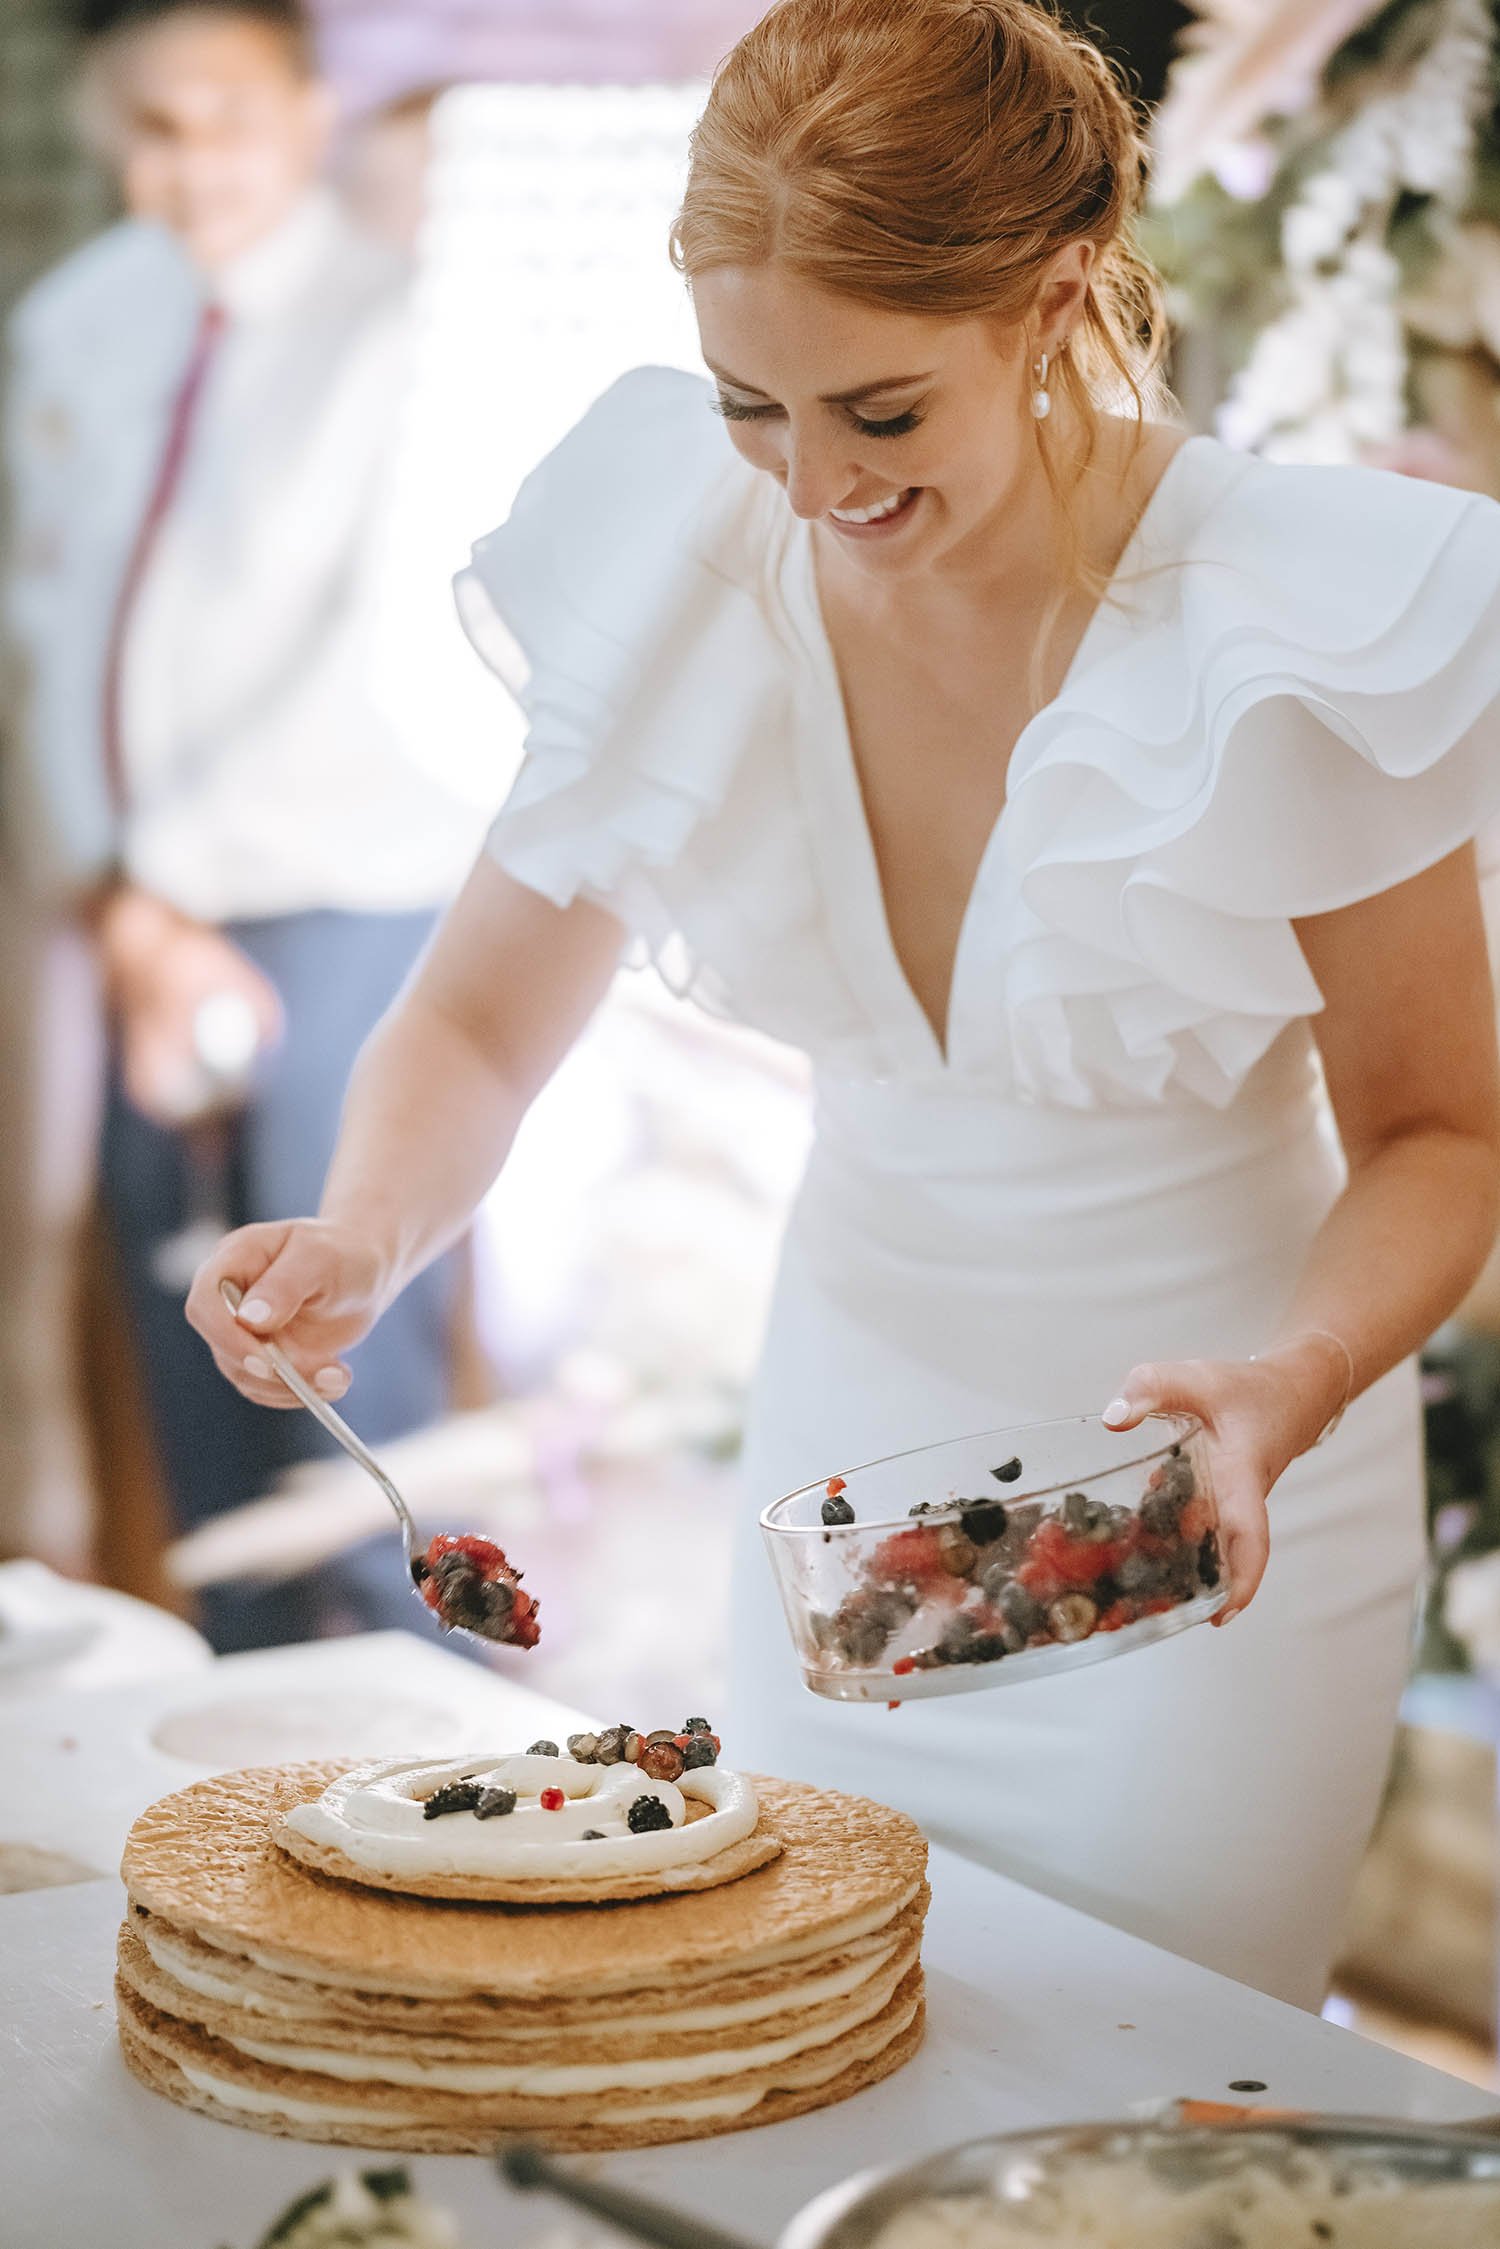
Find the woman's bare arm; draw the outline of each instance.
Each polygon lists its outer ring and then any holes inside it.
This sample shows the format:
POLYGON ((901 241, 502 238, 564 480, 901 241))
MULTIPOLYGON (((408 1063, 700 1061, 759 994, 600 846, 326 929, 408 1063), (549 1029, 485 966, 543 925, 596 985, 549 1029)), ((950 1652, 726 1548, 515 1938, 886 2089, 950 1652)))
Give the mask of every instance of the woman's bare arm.
POLYGON ((1472 851, 1467 849, 1376 898, 1298 923, 1297 934, 1326 1004, 1313 1026, 1349 1169, 1348 1184, 1315 1239, 1285 1320, 1254 1362, 1197 1361, 1135 1367, 1105 1418, 1126 1428, 1154 1409, 1197 1412, 1210 1430, 1234 1591, 1223 1622, 1247 1604, 1260 1580, 1268 1552, 1264 1498, 1287 1464, 1313 1443, 1339 1405, 1419 1348, 1462 1299, 1494 1241, 1500 1210, 1500 1089, 1492 992, 1472 851))

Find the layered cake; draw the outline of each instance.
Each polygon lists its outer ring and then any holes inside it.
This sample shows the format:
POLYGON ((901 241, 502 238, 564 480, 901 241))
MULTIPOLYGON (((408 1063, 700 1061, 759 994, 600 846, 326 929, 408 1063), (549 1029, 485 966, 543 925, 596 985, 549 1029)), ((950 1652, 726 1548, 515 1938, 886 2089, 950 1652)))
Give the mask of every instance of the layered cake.
POLYGON ((733 1773, 717 1762, 717 1741, 700 1719, 676 1734, 642 1735, 625 1726, 504 1757, 265 1768, 209 1779, 157 1803, 136 1824, 127 1843, 117 1994, 122 2049, 134 2074, 163 2095, 226 2122, 320 2142, 428 2152, 484 2151, 514 2132, 571 2150, 625 2148, 698 2137, 788 2117, 843 2099, 896 2070, 921 2042, 925 1840, 910 1819, 861 1798, 733 1773))

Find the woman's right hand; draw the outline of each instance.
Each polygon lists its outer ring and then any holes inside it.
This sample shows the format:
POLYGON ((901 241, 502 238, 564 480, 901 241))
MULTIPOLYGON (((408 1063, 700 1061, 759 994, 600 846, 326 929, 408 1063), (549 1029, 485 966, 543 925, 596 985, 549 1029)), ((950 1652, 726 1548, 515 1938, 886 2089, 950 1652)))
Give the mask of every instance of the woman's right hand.
POLYGON ((298 1403, 257 1346, 257 1336, 272 1337, 305 1377, 331 1402, 343 1397, 351 1378, 342 1356, 367 1334, 389 1300, 388 1275, 373 1243, 349 1227, 315 1218, 248 1225, 228 1235, 199 1269, 187 1299, 186 1317, 208 1344, 220 1372, 245 1396, 260 1405, 288 1409, 298 1403), (225 1280, 243 1292, 239 1314, 231 1313, 220 1291, 225 1280))

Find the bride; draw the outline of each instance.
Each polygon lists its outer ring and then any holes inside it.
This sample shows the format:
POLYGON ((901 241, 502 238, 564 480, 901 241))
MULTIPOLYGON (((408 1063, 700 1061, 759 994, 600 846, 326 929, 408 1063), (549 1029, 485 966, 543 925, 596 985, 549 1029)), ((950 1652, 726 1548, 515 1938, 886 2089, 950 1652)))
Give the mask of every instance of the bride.
POLYGON ((230 1381, 267 1407, 288 1403, 255 1340, 272 1333, 331 1399, 348 1384, 346 1356, 404 1285, 465 1227, 535 1095, 605 992, 628 939, 688 971, 698 996, 813 1056, 817 1138, 789 1231, 748 1427, 728 1726, 737 1761, 866 1791, 916 1813, 933 1837, 1241 1980, 1315 2007, 1386 1769, 1424 1546, 1416 1349, 1462 1296, 1496 1230, 1500 1134, 1491 1004, 1470 839, 1500 797, 1500 510, 1486 500, 1365 470, 1267 466, 1163 419, 1156 289, 1129 244, 1142 163, 1133 112, 1097 52, 1027 0, 781 0, 723 64, 700 126, 674 238, 714 382, 646 369, 617 384, 533 476, 459 585, 468 628, 530 712, 529 756, 486 850, 413 983, 361 1055, 320 1213, 230 1235, 199 1276, 188 1309, 230 1381), (893 1712, 822 1704, 802 1693, 754 1528, 768 1498, 854 1462, 959 1433, 1093 1408, 1121 1428, 1160 1407, 1197 1413, 1210 1432, 1233 1593, 1220 1623, 1080 1674, 893 1712), (238 1324, 219 1301, 223 1277, 247 1292, 238 1324))

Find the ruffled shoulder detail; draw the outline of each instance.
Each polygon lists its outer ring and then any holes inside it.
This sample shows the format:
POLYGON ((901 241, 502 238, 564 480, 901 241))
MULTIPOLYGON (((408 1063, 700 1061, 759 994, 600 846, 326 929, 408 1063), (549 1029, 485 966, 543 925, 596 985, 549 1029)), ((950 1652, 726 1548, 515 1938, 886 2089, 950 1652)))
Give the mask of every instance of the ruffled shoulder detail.
POLYGON ((476 648, 518 698, 529 721, 526 759, 490 837, 490 851, 517 879, 563 906, 582 894, 611 909, 659 954, 678 933, 679 911, 662 894, 658 875, 678 864, 697 825, 722 805, 744 751, 785 686, 756 589, 765 576, 771 532, 761 480, 740 459, 708 408, 708 385, 676 370, 646 367, 618 381, 522 485, 507 523, 478 543, 455 588, 461 619, 476 648))
POLYGON ((1500 809, 1500 507, 1486 498, 1373 470, 1265 464, 1196 438, 1172 464, 1122 572, 1125 606, 1101 610, 1059 698, 1035 718, 1016 747, 1002 832, 1004 874, 1021 901, 1003 970, 1015 1072, 1033 1095, 1084 1105, 1117 1097, 1157 1099, 1174 1086, 1225 1104, 1286 1024, 1323 1006, 1292 923, 1370 897, 1424 870, 1478 834, 1500 809))

